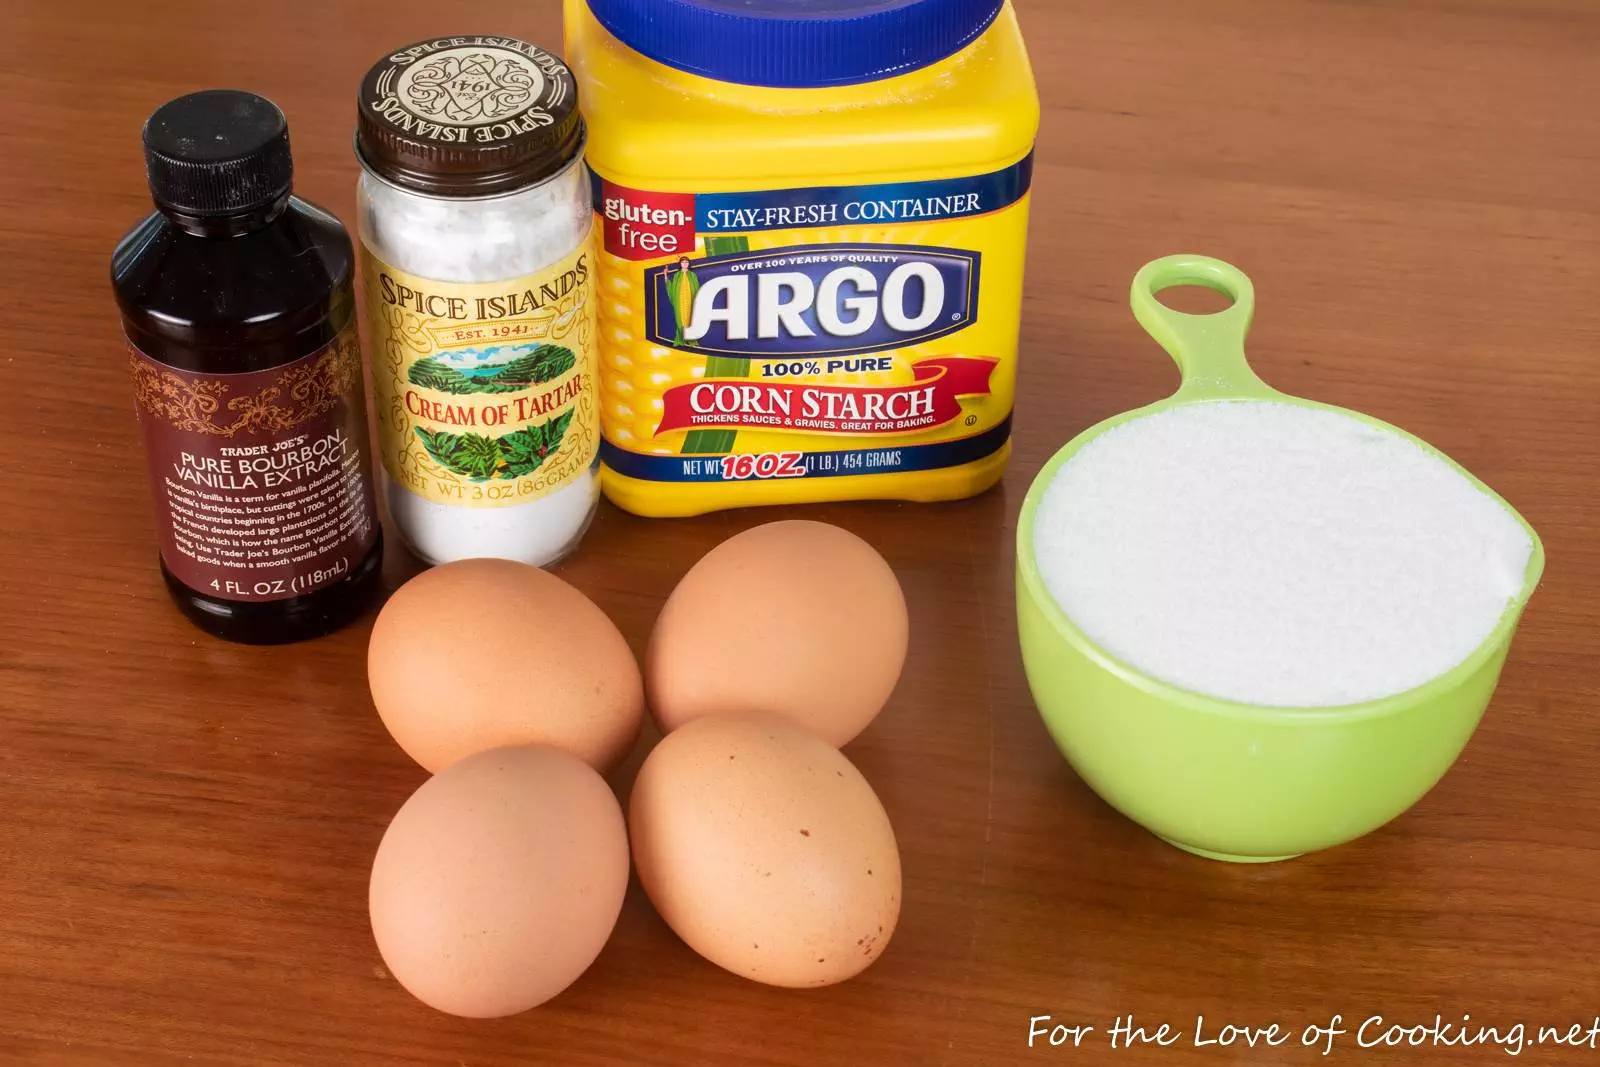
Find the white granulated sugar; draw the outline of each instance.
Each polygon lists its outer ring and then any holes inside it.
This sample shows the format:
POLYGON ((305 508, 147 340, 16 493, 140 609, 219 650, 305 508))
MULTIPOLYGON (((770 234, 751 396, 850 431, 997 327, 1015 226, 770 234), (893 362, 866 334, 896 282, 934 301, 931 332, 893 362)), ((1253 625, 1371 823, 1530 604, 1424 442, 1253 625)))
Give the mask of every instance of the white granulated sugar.
POLYGON ((1437 456, 1405 438, 1336 412, 1270 401, 1184 404, 1127 422, 1096 437, 1059 471, 1040 500, 1034 533, 1035 555, 1047 590, 1067 615, 1104 650, 1151 676, 1200 694, 1266 707, 1328 707, 1379 699, 1419 686, 1458 665, 1484 641, 1520 592, 1533 547, 1529 535, 1506 509, 1437 456))
MULTIPOLYGON (((580 159, 548 182, 510 194, 487 199, 455 200, 418 195, 368 176, 362 183, 362 234, 378 258, 401 270, 443 282, 474 283, 523 278, 559 262, 584 241, 594 221, 587 173, 580 159)), ((393 519, 411 549, 429 564, 476 557, 506 558, 545 567, 576 547, 592 518, 600 494, 597 463, 560 489, 526 503, 500 507, 459 507, 429 500, 396 483, 380 465, 380 479, 393 519)))

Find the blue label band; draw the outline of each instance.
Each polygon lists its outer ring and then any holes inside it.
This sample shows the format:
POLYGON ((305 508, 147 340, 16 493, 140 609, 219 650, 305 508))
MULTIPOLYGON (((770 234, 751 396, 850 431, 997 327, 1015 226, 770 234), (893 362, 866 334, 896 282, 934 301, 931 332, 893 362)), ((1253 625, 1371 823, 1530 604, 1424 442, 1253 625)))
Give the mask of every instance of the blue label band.
MULTIPOLYGON (((794 461, 775 465, 775 477, 790 476, 820 478, 919 471, 955 467, 986 458, 1002 448, 1010 438, 1012 418, 1008 415, 999 425, 973 436, 946 442, 901 446, 887 444, 879 447, 841 451, 820 451, 795 454, 794 461)), ((646 455, 625 450, 603 439, 599 448, 602 463, 620 475, 644 481, 682 483, 706 483, 745 480, 725 474, 724 463, 738 456, 646 455)))
POLYGON ((780 359, 794 356, 871 353, 924 343, 964 329, 977 321, 982 256, 976 252, 921 246, 883 245, 809 245, 697 258, 646 270, 646 335, 653 344, 739 358, 780 359))
MULTIPOLYGON (((823 227, 920 223, 970 217, 994 212, 1020 201, 1031 189, 1033 154, 1002 170, 974 177, 861 186, 824 187, 732 193, 706 193, 694 195, 695 227, 699 234, 728 234, 823 227)), ((591 171, 596 212, 604 214, 603 180, 591 171)))

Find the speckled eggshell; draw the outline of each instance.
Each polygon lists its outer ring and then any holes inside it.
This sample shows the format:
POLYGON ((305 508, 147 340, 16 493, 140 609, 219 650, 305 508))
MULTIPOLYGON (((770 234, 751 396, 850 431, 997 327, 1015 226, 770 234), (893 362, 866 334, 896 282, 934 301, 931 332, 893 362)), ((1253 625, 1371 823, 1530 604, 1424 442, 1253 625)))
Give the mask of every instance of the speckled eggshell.
POLYGON ((893 570, 874 548, 856 535, 830 524, 796 519, 759 526, 728 539, 700 560, 678 584, 657 620, 646 660, 646 678, 651 711, 664 734, 702 716, 758 712, 778 714, 802 725, 838 748, 855 739, 882 710, 899 680, 907 654, 909 627, 905 598, 893 570))
POLYGON ((645 715, 641 669, 621 633, 600 608, 574 587, 539 568, 511 561, 480 559, 445 564, 423 572, 400 588, 385 605, 374 625, 368 649, 368 675, 374 705, 394 740, 421 766, 435 773, 474 753, 510 745, 547 744, 569 750, 605 774, 626 756, 638 736, 645 715))
POLYGON ((635 867, 646 892, 667 924, 697 953, 730 972, 774 986, 804 988, 832 985, 857 975, 881 956, 897 924, 901 897, 901 866, 893 830, 877 795, 853 764, 829 744, 786 720, 771 716, 731 716, 696 719, 665 738, 643 763, 632 792, 629 817, 635 867))
POLYGON ((553 998, 571 985, 597 959, 619 916, 629 877, 628 843, 620 805, 600 774, 571 754, 548 747, 519 747, 481 753, 458 763, 421 785, 394 817, 379 846, 371 872, 368 902, 373 933, 387 970, 415 997, 439 1011, 470 1018, 497 1018, 526 1011, 553 998))

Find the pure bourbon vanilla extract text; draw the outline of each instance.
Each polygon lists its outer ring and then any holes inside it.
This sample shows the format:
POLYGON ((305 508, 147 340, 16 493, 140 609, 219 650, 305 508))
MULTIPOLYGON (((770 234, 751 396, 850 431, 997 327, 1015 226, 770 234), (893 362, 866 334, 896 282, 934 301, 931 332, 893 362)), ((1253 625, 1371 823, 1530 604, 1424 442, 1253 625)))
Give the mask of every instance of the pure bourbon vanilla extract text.
POLYGON ((129 342, 128 356, 156 505, 163 576, 177 605, 197 626, 221 638, 252 643, 283 643, 327 634, 360 614, 376 590, 382 552, 367 445, 361 362, 354 321, 352 242, 337 219, 291 194, 292 168, 286 121, 276 105, 248 93, 216 89, 179 98, 156 110, 143 132, 149 179, 156 209, 124 238, 112 256, 112 278, 129 342))

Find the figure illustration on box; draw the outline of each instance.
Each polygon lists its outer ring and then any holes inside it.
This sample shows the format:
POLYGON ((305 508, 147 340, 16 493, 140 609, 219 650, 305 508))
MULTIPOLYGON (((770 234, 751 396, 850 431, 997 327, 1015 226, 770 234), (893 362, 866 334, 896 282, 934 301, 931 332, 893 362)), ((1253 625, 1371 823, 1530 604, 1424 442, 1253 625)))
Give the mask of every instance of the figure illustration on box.
POLYGON ((676 269, 668 272, 666 279, 668 300, 674 311, 674 345, 680 347, 696 347, 694 341, 685 341, 685 333, 692 321, 695 299, 700 287, 699 279, 690 266, 690 258, 681 256, 676 269))

